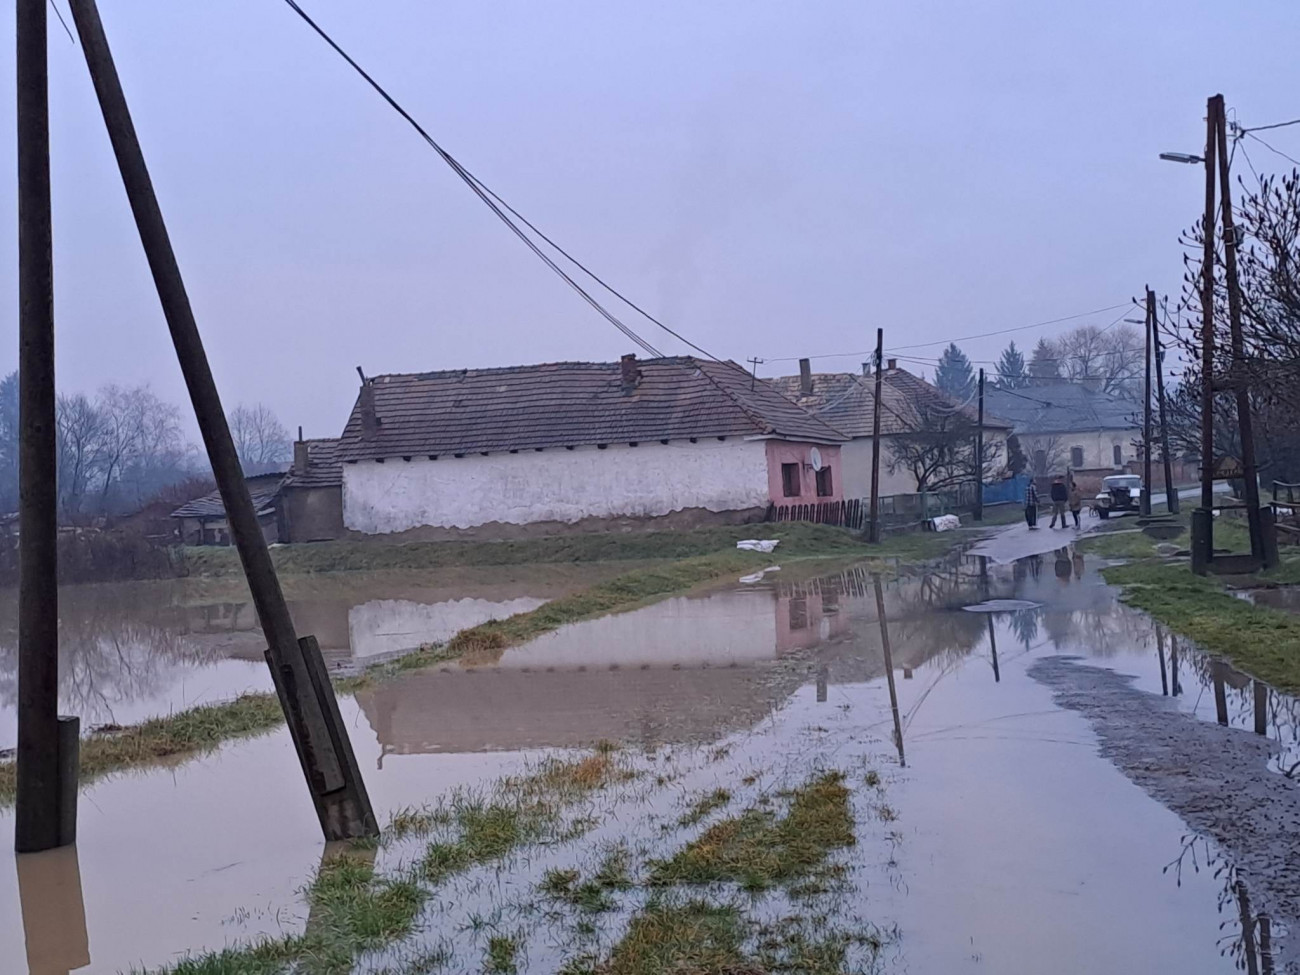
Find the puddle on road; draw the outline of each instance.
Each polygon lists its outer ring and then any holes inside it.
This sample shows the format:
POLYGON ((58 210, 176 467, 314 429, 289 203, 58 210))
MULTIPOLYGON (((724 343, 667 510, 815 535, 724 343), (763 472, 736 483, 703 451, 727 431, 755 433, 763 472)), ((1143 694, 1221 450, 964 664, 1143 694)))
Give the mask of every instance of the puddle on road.
MULTIPOLYGON (((1278 770, 1298 751, 1297 701, 1233 675, 1119 604, 1093 573, 1066 551, 999 566, 975 559, 882 584, 906 767, 899 767, 874 579, 861 569, 803 578, 789 566, 762 579, 567 627, 491 659, 403 676, 340 702, 379 817, 515 772, 542 755, 608 738, 633 743, 642 776, 603 806, 604 821, 585 836, 454 877, 425 910, 423 944, 451 943, 449 971, 478 970, 488 936, 508 929, 524 939, 521 971, 554 972, 566 958, 564 926, 530 902, 544 870, 589 861, 606 841, 627 839, 639 857, 662 856, 695 834, 673 825, 694 797, 723 783, 733 792, 732 808, 803 780, 820 761, 856 774, 875 767, 885 779, 882 794, 858 786, 850 900, 863 921, 890 933, 880 965, 897 972, 1234 971, 1250 952, 1257 971, 1261 935, 1283 942, 1286 928, 1245 886, 1224 888, 1224 851, 1195 834, 1100 755, 1087 717, 1055 705, 1051 690, 1025 672, 1040 657, 1068 653, 1137 677, 1138 687, 1199 718, 1253 734, 1257 700, 1262 700, 1263 731, 1280 746, 1278 770), (962 607, 1005 598, 1039 605, 1000 613, 966 613, 962 607)), ((82 794, 79 852, 0 871, 0 970, 64 971, 92 959, 86 973, 162 964, 185 952, 303 928, 306 913, 295 893, 319 864, 323 847, 284 730, 200 759, 98 783, 82 794)), ((594 943, 606 951, 646 892, 633 889, 602 922, 594 943)), ((359 967, 368 972, 400 957, 380 953, 359 967)), ((13 827, 8 811, 0 819, 0 843, 13 827)))
MULTIPOLYGON (((230 699, 246 691, 272 691, 255 612, 240 581, 193 581, 70 586, 60 591, 60 712, 81 716, 83 733, 104 724, 130 724, 200 704, 230 699)), ((549 600, 629 570, 627 564, 609 563, 591 566, 562 565, 372 573, 339 573, 286 580, 286 595, 299 632, 316 634, 328 665, 336 672, 351 673, 430 643, 444 641, 461 629, 532 609, 549 600)), ((16 735, 17 600, 13 590, 0 593, 0 750, 14 747, 16 735)))

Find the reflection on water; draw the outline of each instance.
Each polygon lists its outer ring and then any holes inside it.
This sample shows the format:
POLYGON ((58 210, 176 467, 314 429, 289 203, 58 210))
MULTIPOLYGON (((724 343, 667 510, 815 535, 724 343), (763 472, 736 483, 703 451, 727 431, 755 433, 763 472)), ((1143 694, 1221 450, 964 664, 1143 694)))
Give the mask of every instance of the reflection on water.
MULTIPOLYGON (((177 582, 65 587, 60 593, 60 708, 63 713, 80 715, 85 732, 102 725, 125 725, 199 704, 229 699, 243 692, 273 690, 262 655, 264 648, 254 609, 240 582, 177 582)), ((628 569, 626 564, 588 567, 558 566, 373 573, 343 573, 286 582, 286 594, 298 631, 316 635, 328 665, 337 672, 351 672, 430 643, 442 642, 461 629, 535 608, 544 602, 628 569)), ((0 592, 0 749, 11 747, 16 739, 17 622, 16 593, 0 592)))
POLYGON ((75 845, 37 853, 15 855, 27 964, 30 975, 63 975, 88 965, 91 960, 77 849, 75 845))

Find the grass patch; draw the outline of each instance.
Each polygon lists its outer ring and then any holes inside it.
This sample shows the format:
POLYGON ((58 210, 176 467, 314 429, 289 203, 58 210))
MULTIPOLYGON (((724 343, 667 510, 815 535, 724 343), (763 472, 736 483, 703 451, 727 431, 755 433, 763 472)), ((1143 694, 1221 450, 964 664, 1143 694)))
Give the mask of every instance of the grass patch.
POLYGON ((723 788, 718 788, 703 796, 692 804, 691 808, 678 819, 678 825, 684 827, 694 826, 716 810, 726 805, 731 800, 731 792, 723 788))
POLYGON ((561 969, 562 975, 738 975, 775 975, 782 972, 804 975, 844 975, 849 969, 849 951, 856 946, 873 959, 883 943, 874 932, 837 930, 822 922, 791 916, 771 925, 755 925, 738 906, 699 899, 682 900, 660 897, 652 899, 634 919, 607 959, 578 958, 561 969))
POLYGON ((1215 578, 1194 576, 1186 564, 1136 563, 1105 568, 1102 575, 1112 584, 1123 587, 1121 600, 1146 612, 1210 652, 1224 657, 1242 670, 1287 692, 1300 692, 1300 616, 1267 607, 1256 606, 1230 595, 1215 578))
MULTIPOLYGON (((227 740, 265 733, 283 722, 283 714, 275 694, 245 694, 230 702, 193 708, 117 730, 88 736, 81 741, 79 777, 82 784, 88 784, 113 773, 181 755, 192 756, 209 752, 227 740)), ((0 763, 0 806, 13 804, 16 787, 16 764, 12 761, 0 763)))
MULTIPOLYGON (((553 537, 523 540, 418 542, 394 544, 382 541, 343 541, 277 546, 271 550, 277 570, 286 574, 403 569, 604 561, 622 561, 687 558, 733 549, 737 540, 780 538, 779 551, 795 556, 850 552, 864 547, 856 533, 831 526, 802 523, 760 524, 704 527, 690 531, 576 533, 553 537)), ((224 547, 206 546, 182 549, 183 564, 191 576, 237 575, 242 571, 235 550, 224 547)))
POLYGON ((823 863, 831 850, 855 843, 849 797, 842 772, 828 772, 809 781, 790 795, 788 809, 782 817, 756 807, 714 825, 670 859, 654 863, 650 881, 656 885, 693 884, 734 881, 747 891, 759 891, 798 879, 823 863))
POLYGON ((498 935, 489 938, 484 961, 483 971, 495 975, 514 975, 517 971, 516 959, 519 948, 518 940, 510 936, 498 935))
POLYGON ((551 869, 545 874, 539 888, 542 893, 551 899, 567 903, 581 910, 594 913, 612 910, 616 906, 611 897, 612 892, 629 890, 633 885, 630 872, 631 856, 627 848, 617 843, 607 850, 597 869, 590 878, 583 880, 581 872, 576 869, 551 869))

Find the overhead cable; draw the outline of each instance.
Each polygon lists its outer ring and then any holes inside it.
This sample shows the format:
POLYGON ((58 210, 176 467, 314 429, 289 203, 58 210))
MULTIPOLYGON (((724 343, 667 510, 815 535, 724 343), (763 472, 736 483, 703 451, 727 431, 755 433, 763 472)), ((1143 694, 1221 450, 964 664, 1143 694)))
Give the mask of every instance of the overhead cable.
POLYGON ((470 172, 435 140, 378 82, 305 12, 296 0, 285 0, 286 5, 292 10, 342 58, 408 123, 475 194, 529 249, 603 317, 650 355, 657 357, 664 355, 606 308, 531 239, 511 217, 515 217, 577 268, 606 290, 657 326, 708 358, 717 358, 667 326, 612 287, 552 240, 470 172))

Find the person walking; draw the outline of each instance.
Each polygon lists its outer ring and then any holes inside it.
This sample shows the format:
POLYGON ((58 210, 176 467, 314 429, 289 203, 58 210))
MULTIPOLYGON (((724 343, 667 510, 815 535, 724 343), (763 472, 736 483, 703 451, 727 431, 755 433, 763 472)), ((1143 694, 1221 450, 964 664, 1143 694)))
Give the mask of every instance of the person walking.
POLYGON ((1081 529, 1080 518, 1082 503, 1082 494, 1076 482, 1071 478, 1068 495, 1068 506, 1076 529, 1081 529))
POLYGON ((1025 517, 1029 530, 1037 530, 1037 517, 1039 501, 1038 493, 1032 476, 1027 485, 1025 503, 1025 517))
POLYGON ((1049 527, 1056 528, 1058 516, 1061 528, 1066 528, 1066 510, 1069 494, 1063 475, 1057 475, 1053 480, 1050 489, 1050 498, 1052 505, 1052 519, 1049 527))

